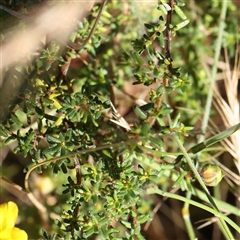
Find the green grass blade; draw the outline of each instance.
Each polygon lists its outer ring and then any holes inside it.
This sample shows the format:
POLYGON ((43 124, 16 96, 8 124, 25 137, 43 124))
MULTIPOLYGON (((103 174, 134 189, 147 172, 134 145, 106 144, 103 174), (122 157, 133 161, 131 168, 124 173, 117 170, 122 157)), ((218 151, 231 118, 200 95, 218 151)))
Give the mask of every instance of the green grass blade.
POLYGON ((178 195, 173 193, 165 192, 159 189, 155 186, 149 186, 149 188, 147 188, 147 194, 157 194, 166 197, 176 199, 181 201, 186 202, 192 205, 207 211, 213 214, 220 219, 224 220, 225 221, 231 226, 239 233, 240 233, 240 227, 229 218, 223 214, 217 211, 216 210, 205 205, 192 200, 178 195))
POLYGON ((235 125, 214 136, 194 146, 190 149, 187 151, 190 153, 194 153, 194 154, 199 152, 204 149, 230 136, 238 130, 240 129, 240 123, 239 123, 235 125))

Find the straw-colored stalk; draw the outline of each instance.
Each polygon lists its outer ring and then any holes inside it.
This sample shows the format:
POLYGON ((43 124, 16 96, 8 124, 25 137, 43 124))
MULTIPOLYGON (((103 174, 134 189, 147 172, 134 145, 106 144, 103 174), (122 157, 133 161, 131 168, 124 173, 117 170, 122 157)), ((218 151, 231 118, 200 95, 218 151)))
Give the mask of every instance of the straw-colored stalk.
MULTIPOLYGON (((231 69, 228 53, 226 48, 225 51, 225 64, 220 65, 223 72, 223 78, 226 94, 226 101, 220 93, 219 88, 215 84, 214 91, 214 99, 213 103, 218 112, 221 117, 224 124, 226 128, 228 128, 240 122, 240 108, 238 96, 238 79, 240 75, 240 60, 239 56, 240 50, 239 45, 236 50, 235 61, 233 69, 231 69)), ((240 131, 238 131, 227 139, 226 139, 221 143, 228 151, 232 155, 234 159, 235 164, 240 174, 240 131)))

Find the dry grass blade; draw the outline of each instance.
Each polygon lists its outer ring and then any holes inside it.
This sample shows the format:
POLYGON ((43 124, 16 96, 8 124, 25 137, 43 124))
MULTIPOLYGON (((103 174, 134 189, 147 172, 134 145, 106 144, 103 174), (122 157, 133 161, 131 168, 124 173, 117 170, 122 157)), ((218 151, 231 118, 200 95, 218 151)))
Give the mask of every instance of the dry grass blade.
MULTIPOLYGON (((225 49, 226 68, 223 73, 224 73, 224 85, 226 93, 226 99, 223 98, 218 87, 215 84, 214 93, 214 101, 213 103, 218 112, 221 117, 224 124, 226 128, 228 128, 240 122, 240 109, 238 97, 238 77, 240 69, 240 64, 239 53, 240 49, 237 45, 235 61, 233 70, 231 71, 230 63, 227 50, 225 49)), ((229 152, 234 158, 236 167, 240 173, 240 133, 239 131, 232 135, 231 135, 229 139, 225 139, 223 144, 227 148, 229 152)))
POLYGON ((126 121, 118 112, 114 106, 112 102, 110 102, 112 111, 112 115, 114 119, 110 119, 110 121, 126 129, 126 130, 130 130, 131 129, 129 125, 126 121))

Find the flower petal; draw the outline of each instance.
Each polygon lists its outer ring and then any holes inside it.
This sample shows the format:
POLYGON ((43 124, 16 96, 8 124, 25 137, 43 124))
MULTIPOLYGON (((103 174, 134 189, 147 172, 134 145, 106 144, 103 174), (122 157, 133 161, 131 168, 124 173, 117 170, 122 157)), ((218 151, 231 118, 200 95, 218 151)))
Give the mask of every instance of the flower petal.
POLYGON ((0 233, 0 240, 28 240, 28 236, 26 232, 25 231, 18 228, 11 228, 10 230, 10 228, 5 230, 1 232, 0 233))
POLYGON ((0 240, 8 240, 12 237, 11 236, 12 229, 8 228, 10 229, 6 229, 2 231, 0 231, 0 240))
POLYGON ((12 228, 13 228, 16 222, 17 217, 18 213, 18 209, 17 205, 13 202, 9 201, 9 202, 1 204, 0 207, 0 232, 1 232, 7 229, 12 228))
POLYGON ((28 236, 26 232, 25 231, 18 228, 13 228, 11 238, 11 240, 27 240, 28 238, 28 236))

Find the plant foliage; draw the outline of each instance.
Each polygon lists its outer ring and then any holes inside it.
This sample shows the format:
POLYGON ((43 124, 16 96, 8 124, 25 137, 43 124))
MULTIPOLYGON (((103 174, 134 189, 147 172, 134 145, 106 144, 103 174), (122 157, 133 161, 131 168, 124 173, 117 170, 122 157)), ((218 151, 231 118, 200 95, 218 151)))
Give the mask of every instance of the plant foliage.
MULTIPOLYGON (((202 84, 198 79, 197 69, 193 68, 195 56, 206 50, 203 45, 198 46, 198 51, 193 51, 202 35, 189 25, 188 11, 184 3, 176 0, 168 3, 159 3, 156 10, 158 14, 156 21, 145 23, 143 34, 134 34, 127 24, 134 25, 138 19, 118 12, 124 10, 121 1, 109 1, 104 8, 90 39, 86 42, 101 6, 95 6, 87 18, 80 22, 70 37, 69 42, 63 47, 56 38, 43 46, 31 64, 12 67, 6 70, 1 91, 0 137, 4 146, 16 140, 17 146, 14 151, 32 159, 32 163, 25 168, 28 175, 36 168, 39 173, 49 168, 57 179, 63 172, 64 178, 59 199, 61 220, 57 220, 55 227, 50 232, 42 230, 43 239, 89 239, 97 235, 102 239, 144 239, 142 226, 151 220, 151 204, 145 196, 149 185, 154 184, 164 191, 169 191, 169 186, 178 187, 187 192, 193 192, 193 182, 202 177, 198 173, 199 166, 205 165, 194 154, 227 137, 239 129, 239 125, 209 139, 202 143, 192 147, 186 156, 181 147, 185 142, 187 136, 199 114, 192 116, 177 112, 174 103, 186 101, 186 108, 200 109, 198 103, 186 99, 201 97, 204 91, 202 84), (134 78, 133 85, 150 86, 147 99, 144 104, 133 106, 135 118, 130 127, 124 127, 118 112, 111 116, 110 112, 114 110, 112 106, 117 97, 116 90, 123 91, 125 83, 134 78), (177 49, 187 56, 179 57, 177 49), (192 157, 193 166, 188 161, 188 155, 192 157), (191 34, 194 39, 185 39, 191 34), (198 88, 194 93, 192 88, 198 88), (165 139, 169 140, 167 145, 165 139)), ((217 216, 218 210, 207 190, 202 187, 217 216)), ((226 31, 227 46, 233 36, 226 31)), ((211 183, 220 181, 211 175, 211 183)), ((212 18, 216 13, 212 7, 212 18)), ((199 24, 193 20, 191 24, 199 24)), ((210 19, 209 26, 214 21, 210 19)), ((216 34, 213 26, 212 32, 216 34)), ((227 229, 224 233, 229 234, 227 229)), ((132 97, 136 102, 137 98, 132 97)))

